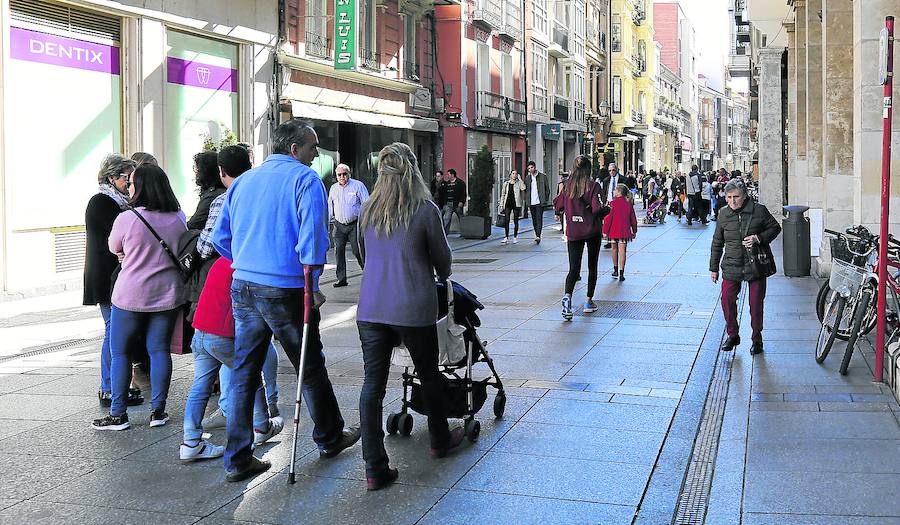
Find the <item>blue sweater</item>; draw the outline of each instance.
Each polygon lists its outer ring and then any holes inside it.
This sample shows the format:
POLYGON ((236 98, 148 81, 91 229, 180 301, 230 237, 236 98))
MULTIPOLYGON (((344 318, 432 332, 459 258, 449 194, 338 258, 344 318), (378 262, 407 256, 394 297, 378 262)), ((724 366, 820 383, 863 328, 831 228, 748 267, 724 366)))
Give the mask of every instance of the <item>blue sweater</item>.
MULTIPOLYGON (((280 288, 304 288, 303 265, 324 265, 329 244, 327 229, 328 211, 325 189, 319 177, 312 169, 287 155, 273 154, 260 166, 250 170, 235 180, 229 189, 213 231, 213 244, 220 254, 233 262, 234 279, 280 288)), ((313 290, 318 290, 318 281, 321 271, 313 273, 313 290)))

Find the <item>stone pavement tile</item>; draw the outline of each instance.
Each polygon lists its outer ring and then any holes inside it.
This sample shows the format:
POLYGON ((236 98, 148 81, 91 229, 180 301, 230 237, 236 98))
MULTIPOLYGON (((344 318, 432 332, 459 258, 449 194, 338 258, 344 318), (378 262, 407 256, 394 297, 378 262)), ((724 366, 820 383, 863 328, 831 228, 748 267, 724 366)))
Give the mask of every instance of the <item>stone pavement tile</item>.
POLYGON ((591 382, 602 382, 603 380, 618 379, 622 380, 651 377, 665 382, 682 383, 686 382, 691 372, 691 366, 658 364, 641 362, 633 362, 583 363, 579 362, 564 376, 564 380, 591 382))
POLYGON ((875 439, 900 439, 900 427, 891 414, 883 413, 863 412, 752 412, 750 416, 750 426, 749 439, 753 442, 784 441, 785 435, 798 440, 837 438, 875 439))
POLYGON ((636 519, 634 523, 642 525, 651 525, 668 524, 672 522, 673 515, 684 478, 685 468, 671 468, 658 465, 653 471, 636 519))
POLYGON ((678 406, 678 400, 676 399, 660 397, 640 396, 636 396, 624 394, 615 394, 612 398, 611 402, 616 403, 623 403, 637 405, 671 407, 673 408, 678 406))
POLYGON ((715 462, 715 472, 738 472, 743 473, 745 469, 745 463, 746 441, 742 438, 736 439, 719 439, 715 462))
POLYGON ((492 342, 499 339, 510 331, 509 329, 505 328, 496 328, 480 327, 477 331, 478 335, 482 341, 492 342))
POLYGON ((657 388, 655 389, 651 389, 650 396, 655 397, 671 399, 677 400, 682 398, 683 391, 681 390, 657 388))
MULTIPOLYGON (((540 330, 556 334, 561 333, 571 334, 574 333, 583 333, 604 335, 614 328, 617 324, 619 320, 604 318, 592 319, 591 322, 566 322, 560 318, 556 320, 530 319, 520 326, 532 331, 536 330, 540 330)), ((478 329, 480 335, 483 329, 478 329)))
POLYGON ((19 390, 17 393, 22 394, 63 395, 76 396, 88 396, 96 399, 97 394, 99 387, 99 380, 88 378, 82 375, 71 375, 45 382, 19 390))
POLYGON ((562 424, 519 422, 513 426, 492 450, 496 451, 534 456, 555 457, 653 465, 657 458, 659 449, 665 437, 663 433, 615 430, 599 428, 581 428, 575 433, 572 428, 562 424))
MULTIPOLYGON (((565 331, 566 326, 560 330, 531 329, 527 322, 523 325, 509 331, 501 338, 508 341, 529 342, 536 343, 540 345, 567 346, 578 346, 587 345, 592 346, 601 340, 605 333, 593 331, 591 332, 571 332, 565 331)), ((611 329, 613 328, 609 325, 604 325, 611 329)))
POLYGON ((896 399, 890 394, 884 394, 880 393, 876 394, 854 393, 850 395, 854 402, 878 402, 883 403, 892 402, 896 403, 896 399))
POLYGON ((44 395, 12 393, 0 396, 0 419, 9 419, 51 421, 60 419, 68 415, 83 411, 92 406, 96 406, 97 402, 96 398, 54 395, 44 395))
POLYGON ((504 380, 504 389, 508 397, 509 396, 519 396, 540 398, 548 392, 548 387, 536 386, 531 386, 537 384, 559 385, 570 384, 552 381, 527 380, 520 386, 511 386, 504 380))
POLYGON ((609 334, 608 338, 612 341, 624 341, 647 342, 659 343, 663 346, 668 343, 681 344, 696 343, 698 346, 706 331, 704 328, 690 328, 676 327, 653 330, 637 325, 619 325, 614 331, 609 334))
MULTIPOLYGON (((44 456, 28 454, 5 454, 0 454, 0 497, 21 500, 31 498, 90 472, 104 465, 109 462, 102 460, 55 456, 44 456)), ((65 450, 59 450, 56 454, 63 454, 65 450)))
POLYGON ((602 392, 565 390, 550 390, 544 398, 577 400, 586 401, 590 401, 608 403, 613 399, 613 394, 602 392))
POLYGON ((815 391, 819 393, 839 393, 862 394, 879 394, 884 393, 881 388, 881 385, 871 384, 873 385, 842 385, 838 386, 832 385, 828 386, 824 385, 819 385, 815 386, 815 391))
MULTIPOLYGON (((51 424, 43 421, 21 420, 4 420, 0 425, 0 440, 38 428, 44 425, 51 424)), ((0 396, 0 404, 4 401, 0 396)))
POLYGON ((626 341, 620 345, 613 341, 604 340, 598 345, 593 347, 580 363, 595 364, 609 362, 630 363, 635 362, 687 366, 692 366, 697 354, 696 347, 686 351, 675 351, 659 347, 641 348, 629 347, 626 341))
POLYGON ((296 484, 288 484, 286 473, 273 476, 245 493, 212 515, 215 519, 232 519, 266 523, 292 525, 300 522, 313 524, 388 523, 400 525, 415 523, 446 493, 445 489, 405 485, 402 473, 397 483, 385 489, 367 493, 364 481, 329 478, 298 476, 296 484))
POLYGON ((104 525, 112 523, 149 523, 165 525, 189 525, 196 521, 197 517, 158 512, 149 512, 138 510, 126 510, 93 506, 36 501, 32 500, 23 502, 0 512, 0 522, 8 523, 53 524, 104 525))
POLYGON ((623 386, 632 387, 638 387, 642 388, 645 387, 653 389, 662 388, 662 389, 681 390, 685 390, 685 384, 682 382, 675 382, 655 380, 637 379, 632 379, 628 378, 622 384, 623 386))
POLYGON ((33 364, 38 366, 25 374, 30 375, 60 375, 62 376, 74 374, 83 375, 91 375, 97 373, 96 369, 84 368, 77 366, 66 367, 62 366, 48 366, 47 361, 50 357, 40 359, 34 358, 33 363, 22 360, 23 364, 33 364))
POLYGON ((781 514, 748 512, 744 514, 743 524, 748 525, 782 525, 788 523, 792 525, 900 525, 900 518, 890 517, 832 515, 810 514, 781 514))
POLYGON ((786 341, 793 341, 807 343, 812 342, 813 346, 818 337, 820 331, 819 328, 802 328, 796 327, 783 329, 766 327, 763 334, 765 342, 786 341))
POLYGON ((633 506, 614 505, 517 495, 453 489, 438 502, 419 523, 423 525, 468 525, 479 523, 530 525, 545 525, 551 523, 555 525, 582 525, 586 523, 599 523, 611 525, 630 525, 635 511, 633 506))
MULTIPOLYGON (((511 312, 493 309, 488 309, 477 312, 482 323, 482 327, 501 329, 512 329, 527 321, 521 315, 511 312)), ((559 312, 557 312, 557 319, 559 319, 559 312)))
POLYGON ((543 343, 506 340, 497 340, 486 346, 491 356, 513 356, 530 357, 542 359, 553 359, 570 363, 578 362, 583 356, 589 352, 593 344, 589 342, 568 344, 564 343, 557 344, 548 342, 543 343))
MULTIPOLYGON (((823 402, 844 402, 849 403, 852 401, 850 393, 820 393, 784 393, 784 401, 791 401, 804 402, 808 401, 823 402)), ((880 399, 878 400, 882 401, 885 399, 880 399)))
POLYGON ((664 445, 657 459, 657 469, 673 469, 684 473, 693 448, 694 438, 675 437, 674 435, 668 435, 665 440, 664 445))
POLYGON ((720 470, 717 462, 710 491, 705 523, 716 524, 733 524, 740 523, 743 482, 743 471, 730 471, 720 470))
POLYGON ((890 412, 899 408, 896 401, 882 403, 876 402, 862 402, 842 403, 820 402, 818 403, 820 411, 856 412, 890 412))
POLYGON ((900 500, 889 496, 891 489, 900 483, 900 474, 813 472, 751 471, 746 476, 744 506, 745 512, 788 514, 813 514, 865 516, 900 516, 900 500))
POLYGON ((810 356, 811 365, 801 365, 794 363, 786 363, 782 365, 774 365, 770 364, 756 366, 754 391, 777 392, 785 392, 789 390, 773 390, 773 388, 784 385, 797 386, 805 385, 812 387, 819 385, 860 385, 871 384, 872 377, 868 369, 860 366, 851 366, 847 376, 839 375, 837 369, 839 363, 835 362, 833 369, 816 365, 810 356))
POLYGON ((58 375, 54 376, 50 375, 26 374, 0 374, 0 394, 5 394, 17 391, 26 388, 66 377, 65 375, 58 375))
POLYGON ((673 328, 700 328, 705 329, 709 324, 709 318, 705 315, 696 316, 692 315, 682 315, 681 312, 685 311, 690 307, 687 305, 682 305, 680 310, 669 320, 623 319, 618 323, 622 326, 633 325, 648 327, 673 328))
POLYGON ((589 383, 562 382, 554 381, 529 380, 523 386, 527 388, 542 389, 546 391, 546 389, 557 390, 568 390, 581 391, 586 389, 589 383))
POLYGON ((39 439, 24 440, 18 435, 0 441, 0 450, 10 453, 25 454, 56 455, 62 454, 73 457, 101 459, 117 459, 141 449, 180 432, 180 428, 172 424, 163 427, 151 428, 146 425, 136 425, 132 419, 132 427, 128 430, 119 432, 105 431, 96 431, 90 427, 90 420, 80 421, 60 421, 40 427, 39 439))
POLYGON ((618 384, 590 383, 585 390, 595 392, 600 392, 612 394, 622 394, 642 396, 649 396, 652 389, 648 387, 643 387, 623 386, 618 384))
POLYGON ((196 522, 195 525, 264 525, 268 525, 258 521, 245 521, 235 520, 213 515, 202 519, 196 522))
POLYGON ((628 464, 567 458, 533 456, 500 452, 490 452, 480 460, 458 484, 455 488, 500 492, 504 493, 626 505, 638 505, 652 467, 648 465, 628 464))
POLYGON ((13 499, 0 497, 0 510, 2 510, 16 504, 20 502, 22 500, 17 499, 13 499))
POLYGON ((755 393, 751 395, 751 401, 774 402, 779 402, 784 401, 784 393, 755 393))
POLYGON ((666 407, 654 407, 561 399, 543 398, 523 417, 524 421, 544 423, 569 424, 575 426, 585 426, 629 430, 638 430, 656 432, 665 432, 673 415, 674 409, 666 407))
POLYGON ((500 355, 492 355, 495 366, 500 375, 504 380, 508 378, 517 379, 532 379, 558 381, 571 369, 573 362, 569 361, 548 358, 500 355))
POLYGON ((199 517, 209 515, 238 496, 244 491, 257 485, 273 474, 267 473, 239 483, 225 483, 224 478, 224 469, 195 468, 191 465, 172 464, 168 465, 160 464, 151 469, 146 468, 146 463, 120 460, 106 465, 88 474, 37 497, 36 500, 63 503, 74 503, 94 506, 180 514, 199 517))
POLYGON ((752 386, 752 394, 765 394, 770 393, 782 395, 789 392, 806 393, 814 393, 819 386, 820 385, 799 385, 781 384, 773 382, 768 382, 762 385, 756 380, 752 386))
POLYGON ((900 440, 859 439, 808 439, 800 440, 789 437, 776 442, 766 443, 751 442, 747 456, 747 471, 765 471, 867 473, 900 473, 900 440))
POLYGON ((815 412, 819 411, 819 404, 813 401, 801 402, 767 401, 753 401, 750 405, 750 410, 755 412, 756 411, 810 411, 815 412))

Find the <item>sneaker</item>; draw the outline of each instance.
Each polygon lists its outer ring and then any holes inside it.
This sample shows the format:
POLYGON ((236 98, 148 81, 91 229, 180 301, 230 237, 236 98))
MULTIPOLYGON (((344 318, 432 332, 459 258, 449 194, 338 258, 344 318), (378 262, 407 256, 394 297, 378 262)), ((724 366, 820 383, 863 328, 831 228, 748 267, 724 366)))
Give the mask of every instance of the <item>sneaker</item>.
POLYGON ((618 268, 613 268, 611 275, 612 278, 616 278, 620 275, 619 274, 618 268))
POLYGON ((620 273, 618 278, 619 280, 619 282, 623 282, 625 279, 624 272, 620 273))
POLYGON ((213 459, 223 456, 225 447, 215 445, 205 440, 201 440, 197 445, 191 446, 184 443, 180 444, 179 452, 180 460, 185 461, 190 461, 206 459, 213 459))
POLYGON ((165 411, 161 410, 152 410, 150 418, 150 427, 155 427, 164 426, 169 420, 169 415, 165 411))
POLYGON ((385 472, 379 475, 371 477, 367 477, 367 491, 375 491, 391 484, 398 479, 399 475, 397 468, 388 468, 385 472))
POLYGON ((450 438, 446 446, 438 448, 431 448, 430 451, 432 457, 436 459, 445 457, 449 454, 451 450, 459 446, 463 442, 465 435, 465 431, 463 427, 457 427, 450 431, 450 438))
POLYGON ((355 426, 351 426, 343 430, 341 438, 334 444, 328 447, 320 448, 320 457, 328 458, 332 458, 338 455, 340 452, 353 445, 359 440, 361 435, 359 427, 355 426))
POLYGON ((127 413, 125 413, 120 416, 113 416, 110 414, 102 418, 94 420, 91 425, 93 429, 101 431, 109 430, 110 431, 119 431, 128 429, 130 426, 128 419, 127 413))
POLYGON ((261 460, 252 455, 247 464, 242 468, 233 470, 227 473, 225 477, 226 481, 231 482, 239 482, 267 471, 271 466, 271 462, 267 460, 261 460))
POLYGON ((598 308, 596 304, 593 300, 588 300, 585 304, 584 302, 583 311, 585 313, 591 313, 596 312, 598 308))
POLYGON ((502 244, 507 244, 508 242, 508 237, 504 237, 500 242, 502 244))
POLYGON ((541 240, 541 238, 540 237, 536 237, 534 240, 535 245, 536 244, 540 244, 541 240))
POLYGON ((572 320, 573 316, 572 307, 571 297, 567 295, 562 298, 562 311, 561 313, 563 318, 568 321, 572 320))
POLYGON ((254 429, 254 445, 259 445, 265 443, 275 436, 282 432, 284 425, 283 418, 279 417, 270 418, 268 421, 268 429, 264 431, 259 429, 254 429))
POLYGON ((98 398, 100 406, 108 409, 111 405, 112 394, 109 392, 98 391, 98 398))
POLYGON ((517 244, 518 242, 518 240, 516 236, 514 236, 513 239, 513 244, 517 244))
POLYGON ((226 419, 221 409, 217 409, 204 419, 201 424, 202 428, 206 430, 221 428, 226 428, 226 419))

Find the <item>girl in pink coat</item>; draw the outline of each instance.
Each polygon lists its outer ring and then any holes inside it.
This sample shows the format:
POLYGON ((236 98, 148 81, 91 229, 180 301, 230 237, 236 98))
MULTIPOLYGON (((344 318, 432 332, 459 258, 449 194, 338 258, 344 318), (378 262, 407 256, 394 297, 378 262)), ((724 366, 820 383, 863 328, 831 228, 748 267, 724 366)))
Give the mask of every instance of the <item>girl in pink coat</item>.
POLYGON ((614 198, 610 203, 610 212, 607 216, 603 226, 603 234, 613 243, 612 254, 614 266, 612 273, 613 279, 618 278, 620 282, 625 280, 624 271, 626 260, 626 251, 627 243, 635 238, 638 226, 636 215, 633 206, 625 195, 630 193, 627 187, 623 184, 618 184, 614 191, 614 198))

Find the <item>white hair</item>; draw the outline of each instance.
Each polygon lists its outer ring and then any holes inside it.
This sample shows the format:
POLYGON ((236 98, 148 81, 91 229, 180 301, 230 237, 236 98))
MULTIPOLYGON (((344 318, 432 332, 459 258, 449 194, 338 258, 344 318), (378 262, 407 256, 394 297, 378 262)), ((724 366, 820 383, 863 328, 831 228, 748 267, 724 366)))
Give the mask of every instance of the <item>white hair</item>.
POLYGON ((335 170, 336 172, 341 169, 344 169, 349 175, 351 172, 351 170, 349 166, 345 164, 341 163, 336 166, 335 170))

